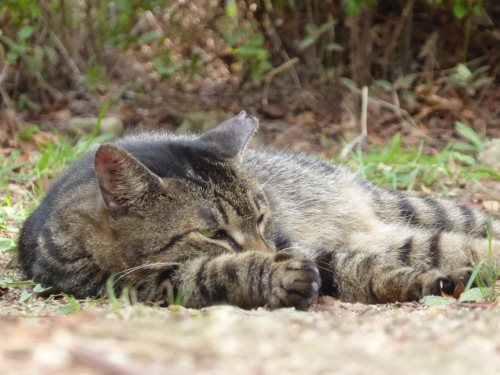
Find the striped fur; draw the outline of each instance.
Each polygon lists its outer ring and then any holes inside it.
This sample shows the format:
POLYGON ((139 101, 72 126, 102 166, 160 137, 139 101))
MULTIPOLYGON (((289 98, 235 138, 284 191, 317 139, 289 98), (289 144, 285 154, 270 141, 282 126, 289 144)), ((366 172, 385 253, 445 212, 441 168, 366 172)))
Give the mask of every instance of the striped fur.
MULTIPOLYGON (((361 179, 345 168, 310 157, 245 148, 257 125, 257 120, 248 118, 243 113, 200 137, 153 133, 138 134, 101 147, 75 164, 51 189, 39 207, 24 224, 19 241, 19 259, 29 278, 62 292, 81 297, 105 295, 106 280, 113 274, 115 289, 132 286, 131 295, 140 300, 167 304, 180 294, 186 306, 196 307, 227 303, 247 308, 262 306, 306 308, 320 293, 336 296, 346 301, 372 303, 418 300, 424 295, 452 292, 458 281, 466 281, 474 264, 488 255, 487 217, 464 206, 428 198, 419 198, 381 188, 361 179)), ((492 225, 494 260, 500 253, 500 222, 494 221, 492 225)))

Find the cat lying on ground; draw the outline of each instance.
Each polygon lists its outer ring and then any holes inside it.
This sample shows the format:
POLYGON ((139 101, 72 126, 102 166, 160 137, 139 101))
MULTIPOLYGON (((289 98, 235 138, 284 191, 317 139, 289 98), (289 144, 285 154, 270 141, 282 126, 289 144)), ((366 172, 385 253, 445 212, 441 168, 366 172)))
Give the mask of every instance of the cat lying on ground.
MULTIPOLYGON (((375 186, 345 168, 309 157, 245 147, 259 124, 243 112, 201 136, 183 136, 161 133, 143 133, 105 144, 76 163, 48 192, 41 204, 24 223, 19 240, 19 260, 28 277, 44 285, 80 298, 106 296, 106 281, 113 275, 116 292, 126 287, 140 301, 167 303, 180 295, 185 306, 198 308, 215 304, 233 304, 247 309, 262 306, 306 308, 320 295, 331 295, 350 302, 377 303, 418 300, 424 295, 451 293, 459 281, 466 282, 471 273, 471 266, 488 255, 488 217, 465 206, 429 198, 420 198, 375 186)), ((500 221, 491 223, 493 255, 500 255, 500 221)))

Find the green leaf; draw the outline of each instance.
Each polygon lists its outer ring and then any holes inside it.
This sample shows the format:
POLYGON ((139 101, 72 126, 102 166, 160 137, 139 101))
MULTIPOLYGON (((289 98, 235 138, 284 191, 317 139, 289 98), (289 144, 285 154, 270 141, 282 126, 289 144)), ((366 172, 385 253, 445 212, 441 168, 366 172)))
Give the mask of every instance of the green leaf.
POLYGON ((19 30, 18 35, 19 39, 21 40, 25 40, 32 36, 35 30, 35 28, 31 25, 27 25, 25 26, 19 30))
POLYGON ((226 16, 232 19, 236 19, 238 14, 238 10, 234 0, 228 0, 226 3, 226 16))
POLYGON ((468 14, 468 11, 466 7, 462 4, 454 4, 453 7, 453 12, 456 19, 461 20, 468 14))
POLYGON ((8 238, 0 238, 0 251, 13 251, 16 247, 16 245, 14 241, 8 238))
POLYGON ((457 65, 457 73, 461 80, 462 79, 463 81, 467 81, 472 75, 471 71, 467 68, 467 66, 461 63, 457 65))
POLYGON ((393 86, 390 81, 384 80, 376 80, 375 82, 374 80, 374 85, 381 88, 382 89, 387 92, 392 92, 393 90, 393 86))
POLYGON ((356 92, 359 90, 357 86, 356 82, 348 78, 341 78, 341 81, 344 86, 352 92, 356 92))
POLYGON ((341 45, 331 42, 333 43, 328 43, 325 47, 326 50, 332 52, 340 52, 344 50, 344 46, 343 48, 341 45))
POLYGON ((315 34, 317 32, 318 28, 319 27, 315 24, 311 22, 310 22, 305 25, 306 32, 310 35, 315 34))
POLYGON ((69 305, 62 306, 57 309, 57 314, 60 315, 64 315, 72 313, 77 311, 73 306, 69 304, 69 305))
POLYGON ((440 296, 436 296, 430 295, 428 296, 424 296, 419 302, 427 306, 438 306, 452 304, 456 302, 456 300, 452 298, 444 298, 440 296))
POLYGON ((0 279, 0 286, 6 286, 10 285, 13 281, 13 279, 9 277, 2 279, 0 279))
POLYGON ((344 0, 343 3, 346 13, 349 17, 351 17, 356 16, 359 12, 360 9, 358 5, 355 0, 344 0))
POLYGON ((417 73, 410 73, 405 76, 401 77, 396 80, 394 84, 395 88, 400 89, 407 90, 411 88, 417 77, 417 73))
POLYGON ((40 127, 37 125, 30 125, 24 129, 19 135, 21 139, 27 141, 31 139, 32 135, 36 134, 40 132, 40 127))
POLYGON ((458 133, 463 137, 465 138, 476 147, 478 151, 482 150, 485 146, 487 141, 482 139, 473 129, 463 122, 457 121, 455 123, 455 128, 458 133))
POLYGON ((40 293, 44 292, 44 291, 49 288, 43 288, 41 284, 36 284, 38 285, 34 286, 33 291, 35 293, 40 293))
POLYGON ((26 291, 28 290, 23 290, 21 293, 19 300, 20 302, 24 302, 31 298, 32 297, 34 293, 30 292, 26 291))
POLYGON ((487 297, 488 293, 485 291, 479 288, 472 288, 462 293, 459 298, 459 302, 472 302, 482 300, 486 297, 487 297))
POLYGON ((7 278, 5 279, 0 279, 0 286, 14 287, 23 286, 33 286, 37 284, 31 281, 15 281, 11 278, 7 278))
POLYGON ((41 8, 38 4, 32 3, 30 5, 29 3, 30 15, 34 18, 36 18, 40 16, 41 14, 41 8))
POLYGON ((162 36, 162 34, 158 31, 154 30, 154 31, 149 32, 142 35, 139 39, 139 43, 143 43, 146 44, 157 40, 161 38, 162 36))
POLYGON ((307 36, 300 42, 299 47, 298 45, 299 50, 303 50, 309 47, 315 43, 316 39, 316 37, 314 36, 307 36))
POLYGON ((463 163, 471 166, 476 164, 476 160, 472 157, 468 155, 463 154, 459 152, 455 152, 453 153, 452 154, 453 158, 463 163))
POLYGON ((466 292, 468 292, 470 289, 473 283, 476 279, 479 273, 484 262, 484 260, 483 260, 476 264, 470 277, 464 290, 466 292))

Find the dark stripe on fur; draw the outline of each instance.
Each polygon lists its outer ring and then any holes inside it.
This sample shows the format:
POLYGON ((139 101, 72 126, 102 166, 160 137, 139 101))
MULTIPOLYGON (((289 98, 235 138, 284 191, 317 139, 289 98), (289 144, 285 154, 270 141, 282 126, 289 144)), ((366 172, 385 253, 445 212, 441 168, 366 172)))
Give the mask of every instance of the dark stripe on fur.
POLYGON ((472 233, 474 232, 476 228, 475 229, 476 222, 474 213, 471 208, 463 204, 461 204, 458 206, 464 219, 464 227, 463 229, 466 234, 472 233))
POLYGON ((411 237, 407 239, 407 241, 401 247, 398 251, 398 257, 400 261, 403 265, 410 265, 410 254, 412 250, 412 239, 411 237))
POLYGON ((335 255, 333 251, 324 251, 316 258, 316 262, 320 275, 321 283, 320 295, 337 296, 338 298, 339 292, 338 288, 335 282, 335 261, 334 257, 335 255))
POLYGON ((208 259, 204 259, 204 260, 196 275, 196 282, 195 284, 198 288, 200 295, 206 300, 208 300, 209 294, 208 290, 205 284, 205 281, 209 279, 206 274, 207 264, 209 261, 208 259))
POLYGON ((450 222, 449 218, 445 209, 440 202, 427 196, 424 200, 428 205, 432 207, 435 219, 435 224, 438 229, 446 231, 453 231, 453 223, 450 222))
POLYGON ((256 280, 256 278, 258 274, 255 269, 258 259, 257 257, 251 257, 247 267, 246 271, 249 276, 249 280, 247 287, 247 295, 249 296, 253 296, 255 292, 253 289, 253 286, 256 285, 261 282, 260 280, 256 280))
POLYGON ((398 202, 399 214, 403 219, 407 220, 410 224, 414 224, 414 225, 418 224, 418 219, 416 210, 413 206, 410 201, 405 195, 401 194, 397 194, 399 198, 398 202))
POLYGON ((433 235, 432 236, 429 241, 429 257, 430 263, 433 268, 435 268, 439 267, 440 261, 440 256, 441 250, 440 246, 441 234, 437 233, 433 235))
POLYGON ((137 258, 141 258, 147 255, 154 255, 167 251, 171 248, 178 242, 185 238, 190 233, 196 231, 194 230, 190 230, 181 234, 173 236, 166 245, 158 249, 149 251, 145 250, 140 250, 138 249, 134 255, 137 258))

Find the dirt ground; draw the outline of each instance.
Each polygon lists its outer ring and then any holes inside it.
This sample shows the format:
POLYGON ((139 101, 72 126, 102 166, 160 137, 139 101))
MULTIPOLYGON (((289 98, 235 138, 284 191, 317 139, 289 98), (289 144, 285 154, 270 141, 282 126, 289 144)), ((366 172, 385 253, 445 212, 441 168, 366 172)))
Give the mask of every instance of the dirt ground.
POLYGON ((306 312, 297 312, 292 309, 245 311, 236 308, 220 306, 201 310, 173 310, 126 306, 114 311, 95 308, 63 317, 0 317, 0 374, 134 374, 282 374, 303 372, 309 374, 500 374, 500 310, 497 305, 475 307, 437 307, 427 308, 414 304, 383 306, 370 306, 346 304, 330 299, 306 312))

